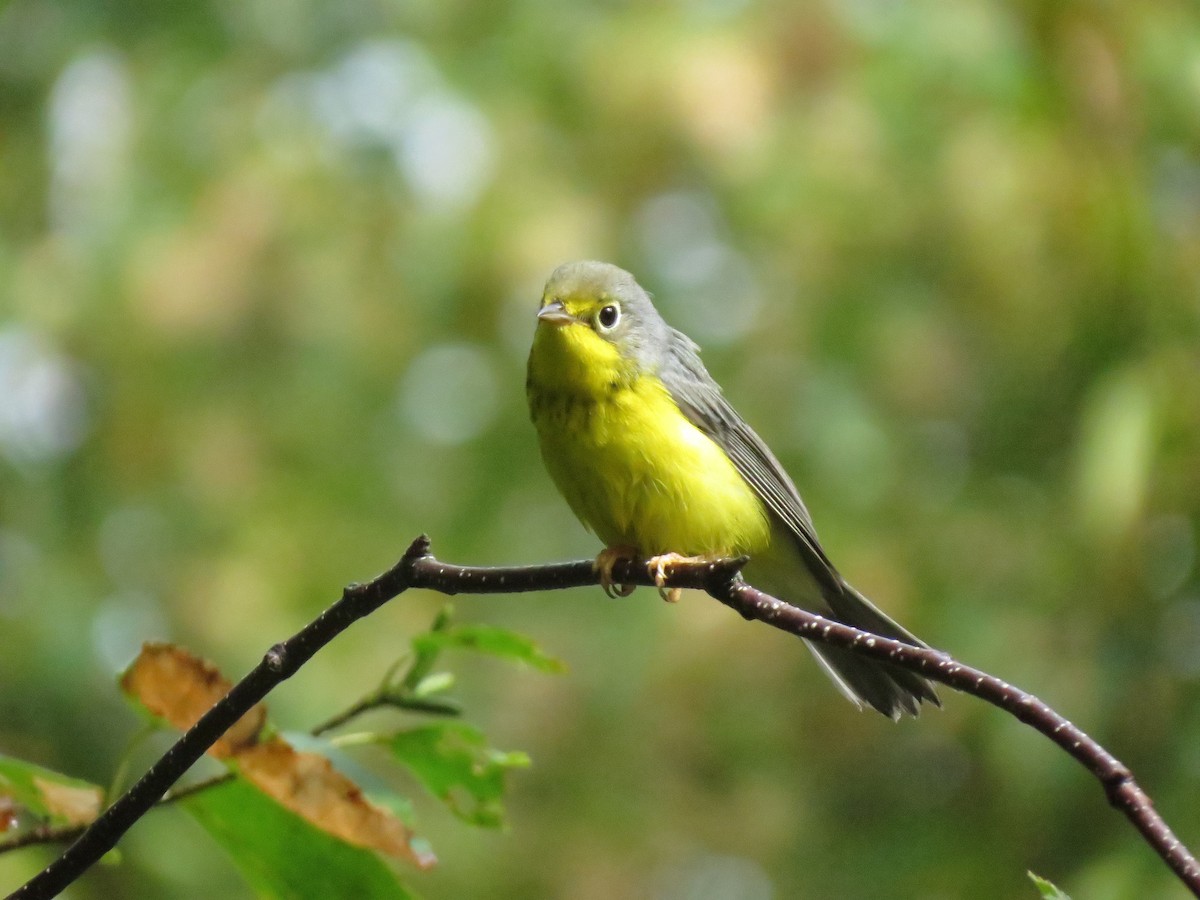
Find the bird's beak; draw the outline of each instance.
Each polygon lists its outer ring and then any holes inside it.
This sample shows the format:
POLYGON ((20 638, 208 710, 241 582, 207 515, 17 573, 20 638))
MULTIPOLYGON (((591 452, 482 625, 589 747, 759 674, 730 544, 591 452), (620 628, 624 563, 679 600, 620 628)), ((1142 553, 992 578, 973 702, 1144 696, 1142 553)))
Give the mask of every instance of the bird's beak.
POLYGON ((560 300, 555 300, 541 307, 537 314, 537 320, 560 326, 580 321, 568 312, 560 300))

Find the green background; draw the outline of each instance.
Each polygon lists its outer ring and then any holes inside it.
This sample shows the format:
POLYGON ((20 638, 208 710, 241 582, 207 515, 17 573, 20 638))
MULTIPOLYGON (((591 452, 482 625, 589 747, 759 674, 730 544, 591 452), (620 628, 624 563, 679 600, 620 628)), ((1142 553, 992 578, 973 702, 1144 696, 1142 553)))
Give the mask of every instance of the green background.
MULTIPOLYGON (((445 560, 485 564, 584 558, 599 549, 560 501, 541 466, 523 402, 524 362, 542 281, 563 260, 606 258, 634 271, 801 485, 829 553, 852 581, 928 642, 1038 694, 1128 762, 1184 841, 1200 847, 1200 343, 1200 13, 1193 3, 704 0, 642 3, 212 0, 183 3, 9 0, 0 22, 0 750, 104 784, 139 722, 112 682, 144 638, 177 639, 236 676, 355 581, 382 570, 423 530, 445 560)), ((458 694, 498 748, 528 750, 534 766, 513 775, 508 833, 469 830, 412 786, 419 824, 443 862, 408 882, 428 898, 1003 898, 1034 895, 1027 868, 1088 899, 1185 895, 1081 768, 1030 730, 980 702, 944 691, 945 709, 899 725, 848 707, 794 639, 740 619, 701 594, 668 608, 649 590, 611 602, 599 590, 458 600, 459 619, 520 629, 571 666, 557 678, 464 656, 458 694)), ((176 809, 141 822, 123 843, 123 862, 91 872, 71 896, 250 896, 229 862, 194 821, 176 809)), ((348 632, 270 700, 275 722, 303 731, 367 691, 442 601, 411 594, 348 632)), ((0 887, 11 888, 50 858, 49 849, 0 856, 0 887)))

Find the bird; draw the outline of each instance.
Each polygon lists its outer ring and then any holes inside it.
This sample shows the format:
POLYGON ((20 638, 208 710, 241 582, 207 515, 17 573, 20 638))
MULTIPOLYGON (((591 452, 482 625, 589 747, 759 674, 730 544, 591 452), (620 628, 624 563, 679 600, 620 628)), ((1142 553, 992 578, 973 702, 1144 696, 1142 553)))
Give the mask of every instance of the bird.
MULTIPOLYGON (((821 546, 811 517, 795 485, 766 444, 734 409, 700 359, 698 345, 664 320, 632 274, 610 263, 588 260, 561 264, 550 276, 542 293, 527 367, 526 394, 541 455, 553 482, 579 520, 606 545, 595 560, 605 592, 627 594, 633 587, 612 586, 612 567, 620 559, 648 559, 662 593, 665 565, 680 559, 749 556, 741 574, 748 583, 786 602, 874 634, 923 648, 927 645, 881 611, 842 577, 821 546)), ((839 690, 859 708, 870 707, 896 721, 904 714, 917 716, 923 702, 941 706, 931 682, 912 671, 838 647, 804 641, 839 690)), ((678 598, 678 590, 663 593, 667 600, 678 598)))

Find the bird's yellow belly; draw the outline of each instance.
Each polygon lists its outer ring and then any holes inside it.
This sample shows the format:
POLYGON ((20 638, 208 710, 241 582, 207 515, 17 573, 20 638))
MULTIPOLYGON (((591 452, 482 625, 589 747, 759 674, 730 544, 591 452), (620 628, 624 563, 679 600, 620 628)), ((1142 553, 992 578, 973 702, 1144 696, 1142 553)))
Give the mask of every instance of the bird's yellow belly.
POLYGON ((720 555, 758 552, 769 542, 769 527, 765 507, 720 447, 687 420, 661 384, 646 376, 614 389, 590 395, 538 392, 532 406, 542 454, 552 477, 577 516, 609 546, 629 545, 645 556, 673 552, 689 555, 720 555))

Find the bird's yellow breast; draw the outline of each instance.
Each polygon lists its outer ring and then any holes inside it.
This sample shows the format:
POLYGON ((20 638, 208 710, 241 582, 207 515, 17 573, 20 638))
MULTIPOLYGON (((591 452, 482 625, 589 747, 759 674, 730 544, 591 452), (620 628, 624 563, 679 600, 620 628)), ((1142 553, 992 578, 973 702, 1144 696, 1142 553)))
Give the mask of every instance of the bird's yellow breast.
POLYGON ((539 325, 529 360, 528 397, 543 457, 551 476, 577 516, 609 546, 631 546, 644 555, 675 552, 687 555, 718 555, 758 552, 769 543, 769 526, 765 507, 722 449, 684 416, 658 377, 635 372, 614 348, 583 325, 539 325))

